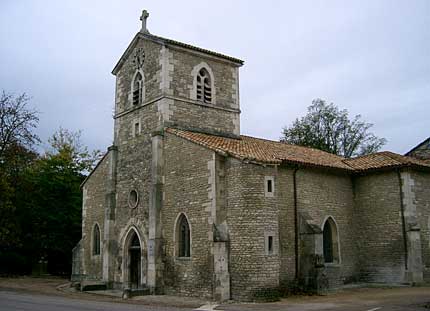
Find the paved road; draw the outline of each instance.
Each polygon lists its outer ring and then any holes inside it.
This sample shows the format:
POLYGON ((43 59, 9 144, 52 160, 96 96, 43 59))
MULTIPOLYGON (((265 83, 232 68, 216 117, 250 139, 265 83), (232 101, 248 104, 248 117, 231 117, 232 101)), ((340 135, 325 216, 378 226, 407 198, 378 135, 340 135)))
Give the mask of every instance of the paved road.
POLYGON ((90 311, 108 310, 111 311, 162 311, 189 311, 190 309, 151 306, 104 302, 80 300, 56 296, 50 296, 34 294, 29 294, 20 292, 4 291, 0 291, 0 311, 28 311, 73 311, 77 310, 90 311))
MULTIPOLYGON (((352 311, 430 311, 430 306, 426 308, 425 305, 430 304, 430 288, 417 289, 411 288, 409 289, 385 291, 378 290, 365 292, 364 294, 356 293, 349 296, 344 294, 336 296, 303 298, 286 300, 277 303, 259 304, 229 304, 220 306, 215 310, 232 311, 318 311, 322 310, 339 311, 343 310, 352 311)), ((39 294, 5 290, 0 290, 0 311, 69 311, 73 310, 94 311, 104 310, 121 311, 133 311, 137 310, 144 311, 191 311, 191 308, 182 308, 159 306, 152 306, 140 304, 117 303, 113 302, 78 299, 61 296, 39 294)), ((197 310, 214 310, 211 308, 200 308, 197 310)))

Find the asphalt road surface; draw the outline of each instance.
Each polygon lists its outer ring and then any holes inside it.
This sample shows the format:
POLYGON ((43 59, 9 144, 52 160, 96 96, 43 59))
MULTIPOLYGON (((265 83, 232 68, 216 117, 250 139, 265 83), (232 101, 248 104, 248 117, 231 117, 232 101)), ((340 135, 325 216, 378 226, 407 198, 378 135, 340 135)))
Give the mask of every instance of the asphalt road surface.
MULTIPOLYGON (((422 288, 420 289, 409 288, 401 290, 380 291, 382 290, 366 291, 364 294, 356 293, 352 295, 336 295, 321 298, 317 297, 290 299, 275 303, 259 304, 230 304, 219 306, 215 310, 232 311, 315 311, 323 310, 338 311, 342 310, 353 311, 430 311, 430 288, 422 288)), ((70 298, 62 296, 48 295, 6 290, 0 290, 0 311, 69 311, 73 310, 94 311, 98 310, 127 311, 132 311, 136 310, 147 311, 151 310, 156 311, 178 311, 193 310, 192 308, 184 308, 146 305, 142 304, 133 304, 117 302, 86 300, 78 298, 70 298)), ((194 310, 214 310, 211 307, 202 307, 194 310)))
POLYGON ((8 291, 0 291, 0 311, 11 311, 15 310, 24 311, 74 311, 76 310, 91 311, 107 310, 112 311, 133 311, 137 310, 142 311, 178 311, 191 310, 181 308, 152 306, 140 305, 136 305, 121 303, 104 302, 73 299, 57 296, 50 296, 8 291))

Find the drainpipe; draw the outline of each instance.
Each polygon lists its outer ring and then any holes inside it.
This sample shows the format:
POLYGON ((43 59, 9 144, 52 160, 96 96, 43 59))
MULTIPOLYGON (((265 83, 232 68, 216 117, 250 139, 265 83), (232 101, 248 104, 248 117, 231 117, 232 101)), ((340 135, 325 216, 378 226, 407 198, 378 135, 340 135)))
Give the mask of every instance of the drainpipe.
POLYGON ((403 238, 404 250, 405 269, 408 270, 408 254, 406 228, 404 210, 404 204, 402 186, 401 172, 400 169, 397 169, 397 173, 399 184, 400 204, 402 227, 403 238))
POLYGON ((293 184, 294 204, 294 219, 295 239, 295 279, 298 280, 299 274, 299 236, 298 219, 298 215, 297 194, 297 179, 296 175, 297 175, 298 168, 297 167, 294 169, 293 176, 293 184))

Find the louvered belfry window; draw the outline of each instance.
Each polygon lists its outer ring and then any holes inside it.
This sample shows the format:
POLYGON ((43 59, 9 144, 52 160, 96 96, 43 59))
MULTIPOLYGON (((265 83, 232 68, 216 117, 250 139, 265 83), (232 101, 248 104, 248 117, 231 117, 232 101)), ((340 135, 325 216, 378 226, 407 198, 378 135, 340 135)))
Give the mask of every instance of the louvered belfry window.
POLYGON ((211 104, 212 102, 212 92, 210 75, 206 69, 202 68, 198 73, 197 78, 197 96, 196 96, 198 101, 201 101, 207 104, 211 104))
POLYGON ((143 78, 141 74, 142 73, 137 73, 137 74, 134 81, 133 90, 133 105, 137 105, 137 104, 141 103, 142 99, 143 87, 143 78))

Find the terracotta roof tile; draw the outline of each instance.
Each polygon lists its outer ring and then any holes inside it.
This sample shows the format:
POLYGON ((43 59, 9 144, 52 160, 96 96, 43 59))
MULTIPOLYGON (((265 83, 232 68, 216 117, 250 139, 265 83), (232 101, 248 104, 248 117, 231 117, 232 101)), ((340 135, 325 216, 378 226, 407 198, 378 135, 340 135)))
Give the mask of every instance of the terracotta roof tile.
POLYGON ((345 159, 344 162, 349 165, 353 168, 358 171, 366 171, 384 168, 389 168, 409 166, 426 168, 430 169, 430 164, 420 160, 411 157, 405 156, 387 151, 385 151, 350 159, 345 159))
POLYGON ((357 172, 397 167, 410 166, 425 168, 430 169, 430 165, 422 161, 390 152, 381 152, 356 158, 348 159, 316 149, 246 136, 240 136, 240 138, 230 138, 172 128, 166 128, 167 132, 220 153, 253 162, 277 164, 284 163, 297 164, 340 169, 352 172, 357 172))
POLYGON ((247 160, 257 162, 278 164, 285 162, 295 164, 305 164, 315 166, 334 168, 353 171, 350 167, 343 162, 344 158, 320 150, 293 145, 246 136, 241 136, 241 139, 230 138, 177 129, 169 128, 166 131, 215 151, 235 157, 243 160, 247 160))

